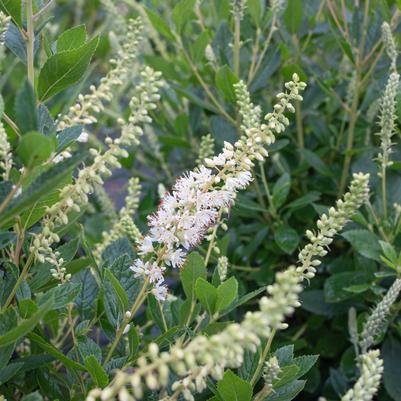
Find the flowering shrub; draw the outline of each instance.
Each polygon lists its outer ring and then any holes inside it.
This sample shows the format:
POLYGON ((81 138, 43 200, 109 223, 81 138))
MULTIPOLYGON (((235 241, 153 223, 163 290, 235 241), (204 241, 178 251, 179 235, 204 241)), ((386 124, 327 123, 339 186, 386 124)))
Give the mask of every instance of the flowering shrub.
POLYGON ((399 316, 401 284, 401 219, 399 113, 398 33, 401 15, 399 2, 366 0, 363 4, 342 1, 258 0, 101 1, 0 0, 0 117, 0 401, 113 401, 190 401, 399 400, 401 396, 401 321, 399 316))

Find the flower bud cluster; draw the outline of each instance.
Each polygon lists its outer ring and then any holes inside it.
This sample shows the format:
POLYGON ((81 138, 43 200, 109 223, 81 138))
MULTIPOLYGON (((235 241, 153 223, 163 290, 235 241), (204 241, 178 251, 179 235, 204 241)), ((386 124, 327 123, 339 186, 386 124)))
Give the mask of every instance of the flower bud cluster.
POLYGON ((267 390, 270 391, 273 389, 273 384, 278 378, 281 372, 281 370, 277 357, 274 356, 265 362, 265 364, 262 376, 265 382, 266 387, 267 385, 267 390))
POLYGON ((231 13, 237 18, 241 20, 244 18, 244 14, 246 6, 246 0, 231 0, 231 13))
POLYGON ((0 168, 2 171, 1 175, 4 180, 8 180, 10 171, 12 167, 13 160, 12 159, 11 146, 8 140, 8 137, 6 131, 2 122, 0 120, 0 168))
POLYGON ((348 391, 341 399, 341 401, 372 401, 378 390, 383 372, 383 361, 379 358, 380 354, 378 350, 372 350, 365 354, 361 355, 359 363, 360 365, 360 376, 353 388, 348 391))
POLYGON ((215 142, 213 137, 210 133, 206 135, 202 136, 200 143, 198 157, 196 160, 196 164, 200 167, 204 162, 204 160, 213 156, 215 152, 214 150, 215 142))
POLYGON ((313 259, 317 256, 324 257, 327 253, 327 247, 332 243, 334 235, 338 233, 361 205, 367 201, 369 194, 369 174, 355 173, 348 192, 344 195, 343 199, 336 200, 336 208, 331 207, 327 214, 323 214, 317 222, 318 231, 314 232, 310 230, 305 231, 310 242, 300 252, 298 256, 301 265, 296 270, 306 279, 310 279, 314 277, 316 273, 316 268, 322 263, 319 259, 313 259))
POLYGON ((398 54, 392 33, 390 25, 386 22, 383 22, 382 27, 382 38, 386 52, 391 61, 391 68, 396 71, 396 61, 398 54))
POLYGON ((379 302, 369 317, 364 325, 363 330, 360 337, 360 344, 362 352, 366 352, 368 348, 374 344, 375 339, 381 332, 383 326, 390 312, 391 307, 397 299, 400 293, 401 289, 401 279, 396 279, 386 294, 383 298, 381 302, 379 302))
POLYGON ((96 185, 94 188, 94 194, 96 199, 103 214, 107 217, 109 221, 114 223, 117 219, 118 217, 114 207, 113 203, 110 198, 105 189, 104 186, 100 185, 96 185))
POLYGON ((132 109, 128 122, 123 126, 121 136, 114 140, 108 137, 105 142, 109 148, 103 153, 93 148, 89 150, 93 157, 93 162, 79 171, 77 177, 72 184, 68 185, 61 190, 59 201, 49 208, 42 224, 42 231, 34 237, 32 250, 40 262, 48 261, 56 266, 57 272, 53 273, 56 278, 63 276, 59 263, 56 264, 57 255, 52 251, 51 246, 60 240, 58 236, 54 231, 57 225, 64 225, 68 223, 68 213, 73 211, 80 212, 82 205, 88 204, 88 196, 94 189, 94 185, 103 185, 103 178, 111 175, 112 169, 121 167, 118 158, 127 157, 128 153, 123 147, 137 145, 143 132, 141 125, 151 122, 149 111, 156 109, 156 103, 160 99, 159 90, 163 83, 160 79, 161 75, 147 66, 141 74, 143 82, 138 84, 136 94, 130 103, 132 109))
POLYGON ((274 133, 281 133, 290 122, 284 115, 285 110, 294 111, 291 101, 303 99, 298 93, 307 86, 294 73, 292 81, 286 83, 287 92, 278 95, 279 102, 274 107, 274 111, 266 116, 267 124, 260 124, 247 130, 235 144, 225 142, 222 152, 215 157, 205 160, 207 167, 202 166, 178 179, 171 194, 167 193, 162 197, 158 211, 148 218, 149 222, 149 233, 145 237, 139 247, 139 253, 146 261, 138 259, 134 262, 132 269, 136 276, 146 276, 155 287, 155 295, 161 300, 166 294, 163 273, 168 265, 174 268, 182 265, 189 250, 200 243, 207 233, 209 228, 215 225, 219 220, 220 212, 231 207, 236 197, 237 192, 247 187, 252 179, 251 167, 254 159, 262 160, 268 155, 264 146, 269 145, 275 140, 274 133))
MULTIPOLYGON (((194 338, 184 347, 180 344, 173 345, 168 352, 160 352, 155 344, 150 345, 148 354, 138 358, 137 365, 131 373, 123 372, 118 372, 113 382, 103 390, 95 389, 90 392, 86 401, 94 401, 99 398, 103 401, 110 401, 116 399, 123 401, 128 400, 133 401, 142 399, 145 387, 154 390, 158 390, 168 385, 171 372, 180 378, 173 385, 172 389, 175 393, 180 392, 185 400, 192 401, 194 392, 201 392, 206 388, 208 375, 219 381, 223 377, 225 368, 237 368, 243 363, 245 350, 256 352, 262 341, 270 336, 272 329, 281 330, 286 328, 285 319, 292 314, 295 308, 300 306, 299 295, 303 288, 302 283, 304 277, 296 268, 291 266, 287 270, 277 273, 275 283, 267 287, 267 296, 262 297, 259 303, 259 310, 254 312, 248 312, 241 323, 232 323, 221 332, 209 337, 200 334, 194 338), (129 386, 133 387, 131 392, 127 391, 129 386)), ((359 175, 356 175, 348 193, 344 197, 343 205, 350 198, 354 199, 360 191, 359 175)), ((275 367, 274 361, 270 360, 272 371, 275 367)), ((317 254, 312 256, 322 256, 317 254)))
POLYGON ((228 265, 228 258, 225 256, 220 256, 218 259, 217 265, 217 269, 219 276, 221 282, 225 281, 227 277, 228 265))
POLYGON ((62 116, 58 124, 58 129, 62 130, 64 128, 80 124, 86 125, 98 122, 94 114, 101 112, 104 108, 104 102, 110 102, 113 97, 113 93, 116 87, 121 85, 126 81, 134 63, 137 57, 138 47, 141 41, 142 21, 139 19, 130 19, 127 25, 127 30, 124 42, 115 59, 111 59, 110 62, 114 66, 108 74, 100 80, 99 86, 92 85, 88 94, 78 96, 78 102, 70 108, 69 112, 64 116, 62 116))
POLYGON ((286 0, 271 0, 270 2, 272 14, 277 16, 281 11, 285 9, 286 4, 286 0))
POLYGON ((1 11, 0 12, 0 45, 3 46, 5 41, 5 33, 7 32, 11 19, 11 17, 6 15, 6 14, 1 11))
POLYGON ((383 175, 383 170, 390 166, 394 163, 388 159, 392 151, 392 138, 395 132, 396 108, 397 101, 396 99, 400 83, 400 75, 396 72, 392 72, 389 77, 380 105, 380 117, 379 124, 381 129, 377 135, 380 137, 380 146, 381 150, 377 158, 381 166, 382 170, 378 175, 383 175))
POLYGON ((141 236, 139 230, 132 220, 132 216, 136 211, 139 205, 141 187, 138 178, 130 178, 128 185, 128 194, 125 199, 125 206, 120 210, 118 219, 114 223, 111 229, 102 233, 102 241, 94 248, 93 254, 96 260, 100 261, 103 251, 113 242, 126 235, 132 240, 137 241, 141 236))

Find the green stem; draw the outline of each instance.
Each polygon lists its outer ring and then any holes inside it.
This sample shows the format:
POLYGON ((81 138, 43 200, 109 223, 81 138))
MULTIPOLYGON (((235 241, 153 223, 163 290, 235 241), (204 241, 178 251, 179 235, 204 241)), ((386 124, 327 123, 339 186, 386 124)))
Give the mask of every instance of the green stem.
POLYGON ((258 365, 254 374, 251 380, 251 385, 255 385, 257 380, 258 380, 260 373, 264 365, 264 363, 269 352, 272 344, 272 342, 276 333, 276 329, 273 329, 269 337, 265 347, 259 359, 258 365))
POLYGON ((4 305, 3 310, 5 310, 11 303, 18 289, 22 282, 26 277, 31 263, 34 257, 34 253, 31 253, 26 262, 21 272, 21 273, 16 282, 4 305))
POLYGON ((234 73, 238 78, 240 74, 240 22, 240 18, 237 14, 234 19, 235 21, 234 43, 233 56, 234 73))
POLYGON ((387 195, 386 176, 386 167, 384 166, 382 166, 381 178, 382 190, 382 197, 383 209, 383 213, 384 219, 387 219, 388 212, 387 209, 387 195))
POLYGON ((130 311, 130 317, 124 319, 120 327, 117 332, 114 340, 104 361, 103 366, 104 366, 108 363, 112 356, 114 351, 118 344, 131 318, 133 318, 135 314, 139 308, 142 304, 146 297, 146 293, 149 282, 149 280, 147 277, 144 282, 140 292, 137 298, 130 311))
POLYGON ((33 1, 34 0, 27 0, 26 5, 27 30, 27 61, 28 79, 34 89, 34 82, 35 78, 34 73, 34 27, 33 1))

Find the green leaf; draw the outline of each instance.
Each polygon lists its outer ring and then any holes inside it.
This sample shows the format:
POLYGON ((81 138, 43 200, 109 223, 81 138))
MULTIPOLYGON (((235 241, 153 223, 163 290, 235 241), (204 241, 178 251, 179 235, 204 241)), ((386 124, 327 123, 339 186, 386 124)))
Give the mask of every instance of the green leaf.
POLYGON ((0 0, 0 10, 11 17, 15 24, 19 26, 20 27, 22 27, 22 0, 0 0))
POLYGON ((287 7, 285 11, 283 16, 285 25, 289 33, 293 34, 297 33, 301 26, 303 10, 302 9, 302 0, 288 0, 287 7))
POLYGON ((326 280, 324 284, 324 288, 325 300, 328 302, 340 302, 353 297, 354 293, 346 289, 353 285, 367 284, 371 285, 369 281, 371 279, 370 275, 365 272, 357 272, 345 272, 336 274, 331 276, 326 280))
POLYGON ((104 274, 104 278, 103 282, 104 286, 104 293, 103 300, 107 316, 110 323, 115 327, 119 324, 128 308, 128 297, 125 291, 113 274, 109 269, 105 269, 104 274))
POLYGON ((22 84, 16 96, 15 105, 14 109, 15 109, 16 122, 22 133, 22 134, 26 133, 30 131, 34 131, 38 129, 37 113, 36 106, 36 101, 33 89, 29 81, 26 79, 22 84))
POLYGON ((316 201, 320 199, 320 193, 316 191, 310 191, 310 192, 287 205, 286 208, 288 208, 293 211, 297 210, 311 204, 311 203, 316 201))
POLYGON ((48 299, 46 303, 41 306, 36 313, 33 314, 30 318, 20 321, 17 326, 10 330, 6 333, 0 336, 0 346, 2 347, 16 342, 20 338, 31 332, 40 321, 52 308, 54 303, 54 299, 48 299))
POLYGON ((242 379, 238 376, 234 374, 231 370, 227 370, 224 374, 224 378, 217 383, 217 387, 219 394, 223 399, 223 401, 250 401, 252 397, 252 386, 247 382, 242 379))
POLYGON ((43 397, 37 392, 36 392, 25 395, 21 400, 22 401, 43 401, 43 397))
POLYGON ((175 6, 172 13, 172 17, 178 33, 182 33, 181 32, 186 22, 190 21, 193 14, 195 3, 196 0, 180 0, 175 6))
POLYGON ((264 401, 291 401, 304 389, 306 382, 305 380, 296 380, 286 385, 280 387, 268 396, 264 401))
POLYGON ((228 65, 224 65, 217 70, 215 77, 215 83, 217 88, 223 95, 230 102, 234 103, 236 98, 234 88, 234 84, 238 82, 238 79, 232 71, 228 65))
POLYGON ((73 302, 80 292, 81 288, 81 284, 69 282, 64 284, 59 285, 47 291, 39 300, 39 305, 43 305, 50 299, 54 299, 53 309, 58 309, 66 307, 68 304, 73 302))
POLYGON ((274 235, 275 242, 276 242, 280 249, 289 254, 293 253, 297 247, 299 243, 299 237, 297 232, 292 228, 286 225, 282 225, 275 230, 274 235))
POLYGON ((397 261, 398 257, 396 252, 394 248, 390 243, 383 241, 380 240, 379 243, 383 253, 386 257, 388 259, 394 264, 397 264, 397 261))
POLYGON ((96 386, 97 387, 103 388, 108 385, 109 381, 107 373, 105 371, 94 355, 90 355, 92 356, 88 356, 85 360, 85 365, 92 378, 93 379, 96 386))
POLYGON ((224 282, 217 288, 217 292, 216 311, 218 312, 223 310, 231 305, 236 298, 238 294, 238 282, 235 277, 231 277, 224 282))
POLYGON ((57 53, 70 50, 79 48, 81 46, 85 43, 87 35, 86 33, 86 29, 85 25, 78 25, 80 26, 73 27, 65 31, 58 37, 56 49, 57 49, 57 53))
POLYGON ((221 317, 229 313, 237 308, 237 307, 242 305, 266 291, 266 287, 264 286, 262 287, 257 289, 251 292, 244 295, 237 300, 231 304, 231 306, 221 313, 220 312, 220 317, 221 317))
POLYGON ((57 153, 61 152, 72 144, 78 139, 81 134, 83 130, 83 126, 81 125, 76 125, 74 126, 65 128, 65 129, 57 133, 57 138, 58 144, 57 149, 57 153))
POLYGON ((148 8, 145 7, 145 11, 150 22, 154 29, 163 36, 174 43, 175 41, 175 37, 169 27, 163 19, 157 14, 148 8))
POLYGON ((0 215, 0 226, 4 228, 12 227, 15 216, 19 215, 26 209, 34 205, 37 201, 50 192, 53 191, 57 184, 67 176, 71 174, 72 169, 78 165, 83 159, 83 155, 77 155, 67 159, 62 162, 52 166, 42 174, 25 189, 20 196, 16 197, 0 215))
POLYGON ((68 368, 73 370, 77 370, 86 371, 85 367, 81 364, 77 362, 70 359, 61 352, 49 342, 37 334, 33 332, 28 335, 28 337, 30 340, 42 349, 57 359, 61 362, 68 368))
POLYGON ((401 344, 394 336, 389 336, 383 345, 382 350, 382 357, 384 361, 384 371, 383 376, 384 382, 384 386, 387 392, 392 398, 395 401, 401 400, 401 383, 400 379, 401 375, 401 344))
POLYGON ((273 187, 272 194, 272 198, 273 204, 276 209, 280 208, 285 202, 288 196, 290 190, 291 184, 291 178, 289 174, 288 173, 284 173, 275 183, 273 187))
MULTIPOLYGON (((8 308, 0 314, 0 335, 3 335, 9 331, 14 327, 16 327, 17 323, 17 314, 14 308, 8 308)), ((0 348, 0 369, 4 368, 7 364, 14 350, 15 342, 6 346, 0 348)))
POLYGON ((285 366, 281 367, 281 371, 278 378, 273 384, 274 388, 276 389, 282 386, 287 384, 295 379, 298 375, 300 368, 295 364, 285 366))
POLYGON ((18 156, 20 157, 24 165, 29 168, 39 165, 43 162, 49 159, 51 154, 55 148, 55 144, 52 138, 46 136, 38 132, 33 131, 26 134, 22 137, 18 146, 17 151, 18 156))
POLYGON ((314 366, 317 361, 319 357, 319 355, 302 355, 304 356, 300 356, 293 359, 293 363, 295 363, 299 368, 299 370, 296 377, 297 379, 303 376, 314 366))
POLYGON ((5 383, 17 374, 23 366, 23 363, 13 363, 1 369, 0 370, 0 385, 4 384, 5 383))
POLYGON ((329 167, 322 160, 316 153, 308 149, 301 149, 301 153, 307 163, 312 167, 319 173, 324 176, 331 177, 332 173, 329 167))
POLYGON ((203 60, 205 56, 205 50, 210 41, 210 35, 209 31, 205 30, 200 34, 191 47, 191 53, 194 63, 197 63, 203 60))
POLYGON ((139 346, 140 340, 139 334, 135 326, 131 326, 131 327, 128 333, 129 356, 129 360, 130 359, 134 358, 137 352, 139 346))
POLYGON ((195 298, 195 283, 199 277, 206 279, 207 273, 206 267, 204 265, 204 259, 198 252, 193 252, 189 254, 180 272, 180 277, 184 292, 187 298, 191 300, 195 298))
POLYGON ((353 249, 366 258, 375 260, 380 261, 381 248, 377 238, 375 234, 367 230, 361 229, 356 229, 354 230, 350 230, 342 234, 342 235, 347 241, 351 243, 353 249))
POLYGON ((213 285, 209 283, 202 277, 198 277, 195 284, 195 292, 196 296, 208 313, 212 316, 215 311, 217 299, 217 289, 213 285))
POLYGON ((48 58, 40 72, 38 82, 38 96, 40 101, 44 101, 77 82, 82 78, 90 62, 98 44, 99 38, 97 36, 83 45, 75 49, 60 52, 48 58))
POLYGON ((265 5, 265 1, 259 0, 248 0, 247 3, 247 10, 248 12, 251 16, 253 21, 256 26, 260 26, 260 22, 264 13, 265 5))

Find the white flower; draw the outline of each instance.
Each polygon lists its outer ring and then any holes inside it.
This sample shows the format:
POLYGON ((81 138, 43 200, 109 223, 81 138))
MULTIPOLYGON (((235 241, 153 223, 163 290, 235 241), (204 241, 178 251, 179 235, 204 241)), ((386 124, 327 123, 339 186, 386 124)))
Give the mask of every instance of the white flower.
POLYGON ((81 143, 85 143, 88 142, 89 136, 88 132, 84 130, 83 130, 79 137, 78 136, 77 141, 81 143))
POLYGON ((170 257, 167 263, 173 267, 174 268, 181 267, 184 261, 185 255, 186 255, 184 251, 181 249, 177 249, 177 250, 173 252, 169 255, 170 257))
POLYGON ((162 284, 163 283, 159 282, 158 281, 152 290, 152 294, 160 301, 164 301, 166 299, 168 291, 167 286, 162 284))
POLYGON ((145 236, 139 247, 138 246, 139 252, 137 252, 141 255, 142 255, 153 252, 154 250, 153 245, 152 238, 148 236, 145 236))

